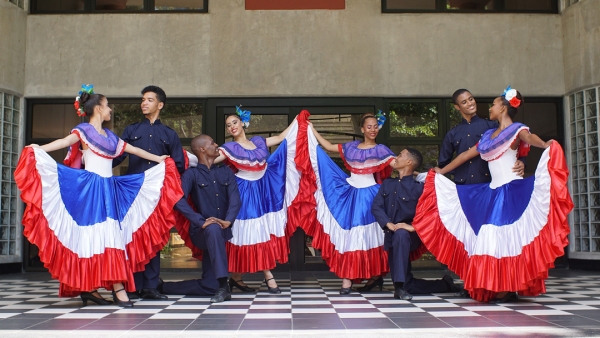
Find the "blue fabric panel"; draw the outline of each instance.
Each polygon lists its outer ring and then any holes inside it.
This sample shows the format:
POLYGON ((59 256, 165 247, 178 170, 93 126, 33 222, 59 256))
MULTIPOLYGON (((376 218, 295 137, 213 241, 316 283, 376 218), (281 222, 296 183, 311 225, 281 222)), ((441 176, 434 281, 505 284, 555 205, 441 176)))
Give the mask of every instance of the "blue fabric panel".
POLYGON ((352 186, 346 181, 348 175, 342 171, 336 163, 319 147, 317 147, 317 158, 321 184, 325 201, 331 213, 343 229, 348 230, 356 226, 365 225, 376 222, 374 217, 371 212, 371 206, 380 186, 377 184, 373 186, 365 188, 356 188, 352 186))
POLYGON ((287 148, 287 142, 285 139, 267 160, 267 168, 263 177, 258 180, 250 181, 236 177, 241 200, 242 204, 237 219, 244 220, 259 218, 267 213, 279 211, 283 208, 285 194, 286 174, 287 148))
POLYGON ((109 218, 122 221, 138 193, 144 181, 144 174, 139 174, 105 178, 89 171, 73 169, 59 164, 57 170, 61 197, 66 208, 77 224, 81 226, 87 226, 102 222, 109 218))
POLYGON ((501 226, 511 224, 519 219, 527 207, 533 191, 534 185, 534 176, 520 180, 516 180, 492 190, 487 183, 467 185, 457 185, 456 187, 462 209, 475 233, 477 235, 482 225, 489 224, 497 226, 501 226))

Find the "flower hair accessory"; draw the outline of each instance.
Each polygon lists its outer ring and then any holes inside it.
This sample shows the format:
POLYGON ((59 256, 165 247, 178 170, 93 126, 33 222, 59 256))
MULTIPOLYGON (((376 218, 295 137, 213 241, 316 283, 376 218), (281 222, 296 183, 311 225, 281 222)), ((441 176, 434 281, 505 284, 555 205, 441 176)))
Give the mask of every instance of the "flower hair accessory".
POLYGON ((514 88, 513 90, 510 85, 504 90, 503 96, 508 103, 514 108, 518 108, 520 106, 521 102, 522 101, 517 98, 517 92, 514 88))
POLYGON ((240 109, 241 105, 236 107, 236 114, 240 119, 244 127, 244 128, 248 128, 250 124, 250 120, 251 112, 247 110, 242 110, 240 109))
POLYGON ((374 115, 377 121, 378 125, 378 129, 381 129, 383 126, 386 120, 385 112, 378 110, 377 114, 374 115))
POLYGON ((80 116, 84 116, 86 115, 84 109, 81 105, 80 102, 80 98, 83 93, 86 93, 90 95, 94 94, 93 85, 91 84, 84 84, 79 92, 77 97, 75 99, 74 106, 79 117, 80 116))

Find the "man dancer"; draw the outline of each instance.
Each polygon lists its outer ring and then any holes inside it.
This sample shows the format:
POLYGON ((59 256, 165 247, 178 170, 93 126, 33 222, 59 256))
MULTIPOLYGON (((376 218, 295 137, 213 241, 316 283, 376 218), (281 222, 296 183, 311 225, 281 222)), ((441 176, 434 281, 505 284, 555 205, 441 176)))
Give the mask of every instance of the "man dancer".
POLYGON ((421 294, 455 292, 460 290, 459 286, 454 285, 453 280, 450 276, 446 275, 440 280, 432 280, 414 279, 411 271, 410 252, 421 246, 421 241, 411 224, 415 215, 417 203, 423 191, 423 184, 415 180, 413 176, 414 170, 420 166, 423 158, 420 152, 411 148, 406 148, 389 164, 393 169, 398 171, 398 178, 388 178, 382 184, 373 202, 371 211, 379 224, 385 231, 384 249, 388 251, 388 259, 391 277, 394 284, 394 295, 395 299, 412 300, 412 294, 421 294))
MULTIPOLYGON (((147 86, 141 92, 143 96, 141 106, 144 117, 142 121, 130 125, 126 127, 121 137, 125 142, 159 156, 168 155, 173 159, 180 173, 184 172, 184 155, 179 137, 175 131, 160 122, 160 113, 166 102, 166 93, 158 86, 147 86)), ((129 294, 129 298, 136 299, 140 297, 146 299, 166 300, 168 297, 158 292, 157 287, 159 282, 160 266, 160 257, 158 253, 145 267, 144 271, 135 273, 134 277, 137 294, 129 294)), ((130 155, 127 174, 141 173, 157 164, 134 155, 130 155)), ((113 160, 113 168, 125 160, 127 153, 113 160)))
POLYGON ((214 161, 220 154, 217 145, 209 135, 199 135, 192 140, 191 149, 198 159, 198 167, 187 169, 182 176, 182 188, 185 196, 176 204, 175 209, 183 214, 190 222, 190 237, 193 244, 203 250, 202 265, 202 279, 197 279, 178 282, 165 282, 159 285, 159 290, 167 294, 177 294, 207 296, 212 296, 211 303, 227 301, 231 299, 231 292, 227 283, 228 271, 228 261, 226 251, 226 242, 233 237, 231 227, 241 207, 241 202, 235 176, 229 167, 213 165, 214 161), (188 204, 187 199, 190 195, 197 212, 188 204))
MULTIPOLYGON (((438 161, 438 165, 441 169, 451 162, 455 152, 457 156, 475 146, 483 134, 486 130, 498 127, 496 122, 480 118, 476 115, 477 109, 476 102, 472 94, 466 89, 458 89, 453 93, 452 98, 455 107, 461 114, 463 118, 461 122, 450 130, 446 135, 441 146, 438 161)), ((488 183, 492 181, 487 162, 477 156, 455 169, 452 173, 454 178, 454 182, 459 185, 466 184, 488 183)), ((512 170, 520 176, 524 176, 525 158, 519 158, 516 162, 512 170)), ((458 297, 469 297, 467 290, 462 290, 454 295, 458 297)))

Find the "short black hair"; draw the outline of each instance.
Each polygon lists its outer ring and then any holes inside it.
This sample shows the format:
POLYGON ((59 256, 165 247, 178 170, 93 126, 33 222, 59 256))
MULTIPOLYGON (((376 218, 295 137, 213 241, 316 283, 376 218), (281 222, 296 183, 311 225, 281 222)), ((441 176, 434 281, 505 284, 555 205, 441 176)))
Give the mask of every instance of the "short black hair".
POLYGON ((146 86, 141 92, 142 96, 143 95, 148 92, 152 92, 156 94, 158 100, 164 104, 166 104, 166 95, 164 91, 164 90, 157 86, 151 85, 150 86, 146 86))
POLYGON ((409 153, 413 159, 416 165, 415 165, 413 169, 419 168, 422 164, 423 160, 423 156, 422 155, 417 149, 411 148, 406 148, 406 149, 409 153))
POLYGON ((455 105, 458 105, 458 103, 457 101, 459 96, 466 92, 471 92, 468 90, 463 88, 455 91, 452 96, 452 100, 455 105))

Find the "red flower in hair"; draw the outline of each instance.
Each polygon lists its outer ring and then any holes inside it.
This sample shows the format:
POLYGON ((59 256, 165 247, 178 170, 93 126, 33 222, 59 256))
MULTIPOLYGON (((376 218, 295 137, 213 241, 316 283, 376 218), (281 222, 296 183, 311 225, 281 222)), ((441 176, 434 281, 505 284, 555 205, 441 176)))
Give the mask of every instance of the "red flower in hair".
POLYGON ((75 109, 78 110, 79 110, 80 106, 80 102, 79 101, 75 101, 74 104, 75 109))
POLYGON ((516 96, 514 97, 513 98, 509 100, 509 102, 512 107, 517 108, 520 106, 521 100, 519 100, 516 96))

